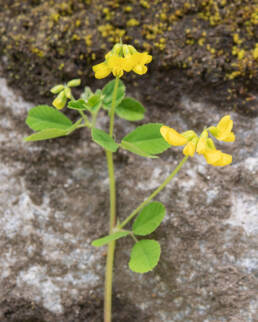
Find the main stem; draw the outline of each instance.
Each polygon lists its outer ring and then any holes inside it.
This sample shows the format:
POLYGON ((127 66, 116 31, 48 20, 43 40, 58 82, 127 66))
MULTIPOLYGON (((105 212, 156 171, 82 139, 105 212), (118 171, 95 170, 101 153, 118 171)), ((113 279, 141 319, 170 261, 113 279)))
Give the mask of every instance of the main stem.
MULTIPOLYGON (((113 269, 115 246, 115 241, 111 241, 108 245, 107 259, 106 262, 105 285, 104 310, 104 322, 111 322, 112 318, 112 285, 113 269)), ((114 170, 113 153, 109 151, 106 151, 107 164, 108 168, 109 179, 110 193, 110 214, 109 233, 111 234, 116 224, 116 191, 114 170)), ((115 84, 112 97, 112 101, 110 113, 110 121, 109 134, 112 138, 113 134, 114 125, 115 109, 117 91, 119 80, 116 76, 115 84)))
POLYGON ((188 158, 188 156, 185 156, 173 171, 164 181, 151 195, 134 210, 119 226, 120 230, 121 229, 130 221, 136 216, 139 211, 155 197, 158 193, 162 191, 165 187, 179 171, 188 158))

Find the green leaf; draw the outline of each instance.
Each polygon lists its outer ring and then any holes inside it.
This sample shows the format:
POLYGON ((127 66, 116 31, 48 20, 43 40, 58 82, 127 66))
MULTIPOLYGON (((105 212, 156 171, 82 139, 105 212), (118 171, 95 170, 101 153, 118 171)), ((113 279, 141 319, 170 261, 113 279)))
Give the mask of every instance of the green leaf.
POLYGON ((111 241, 116 240, 123 237, 124 237, 131 233, 128 231, 120 231, 112 234, 99 239, 93 241, 92 244, 93 246, 98 247, 102 246, 109 243, 111 241))
MULTIPOLYGON (((103 104, 103 108, 107 110, 108 110, 111 108, 112 100, 112 96, 115 84, 115 80, 112 80, 106 84, 102 91, 103 96, 104 94, 103 104)), ((122 81, 120 79, 117 90, 116 101, 116 107, 121 102, 125 95, 125 87, 122 81)))
POLYGON ((132 98, 126 97, 121 102, 116 108, 115 113, 121 118, 125 119, 129 121, 138 121, 143 119, 144 117, 145 109, 141 103, 136 100, 132 98))
POLYGON ((68 134, 67 130, 65 130, 50 128, 52 129, 45 129, 39 132, 37 132, 29 136, 24 139, 26 142, 33 141, 37 141, 50 139, 58 137, 65 136, 68 134))
POLYGON ((146 154, 149 156, 161 153, 168 149, 170 146, 163 138, 160 133, 160 129, 163 124, 155 123, 150 123, 138 127, 133 131, 123 138, 122 142, 122 146, 132 152, 140 155, 146 154), (137 149, 143 152, 137 153, 137 149), (130 148, 126 148, 129 146, 130 143, 130 148))
POLYGON ((88 108, 91 112, 95 112, 100 108, 102 103, 101 100, 101 95, 99 94, 95 94, 93 95, 88 99, 87 104, 88 108))
POLYGON ((144 207, 134 222, 132 227, 135 235, 139 235, 144 236, 149 234, 153 232, 161 223, 166 213, 166 210, 163 204, 159 202, 151 202, 151 203, 144 207))
POLYGON ((57 110, 49 106, 45 105, 40 105, 33 108, 28 112, 28 116, 26 120, 26 124, 32 129, 36 131, 53 128, 54 129, 62 129, 64 130, 69 128, 72 124, 71 120, 64 115, 64 114, 57 110))
POLYGON ((133 153, 144 157, 151 158, 158 158, 155 156, 153 156, 143 151, 139 148, 133 144, 130 143, 125 141, 122 141, 120 145, 123 148, 133 153))
POLYGON ((49 128, 51 129, 45 129, 39 132, 37 132, 25 138, 24 141, 37 141, 50 139, 54 138, 68 135, 74 131, 81 123, 83 119, 81 118, 75 122, 72 126, 65 130, 59 129, 55 129, 49 128))
POLYGON ((100 145, 105 149, 112 152, 116 152, 119 146, 107 133, 102 130, 94 128, 92 130, 92 137, 93 141, 100 145))
POLYGON ((152 270, 158 263, 160 256, 161 251, 160 246, 160 245, 157 241, 153 240, 141 240, 134 245, 131 251, 129 266, 131 270, 137 273, 145 273, 152 270))
POLYGON ((69 101, 68 106, 68 108, 72 109, 81 110, 88 110, 88 107, 86 103, 83 99, 78 99, 80 100, 75 100, 69 101))

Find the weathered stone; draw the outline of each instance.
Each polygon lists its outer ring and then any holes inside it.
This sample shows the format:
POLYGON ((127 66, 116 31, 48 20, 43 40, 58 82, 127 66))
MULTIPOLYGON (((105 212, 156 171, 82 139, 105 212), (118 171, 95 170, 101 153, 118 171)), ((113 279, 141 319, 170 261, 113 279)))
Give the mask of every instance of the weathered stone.
MULTIPOLYGON (((83 128, 69 137, 43 142, 25 143, 21 140, 30 132, 24 123, 26 112, 31 106, 7 88, 5 81, 0 81, 1 96, 0 199, 0 299, 0 321, 66 321, 102 321, 105 254, 105 248, 95 248, 90 245, 91 241, 107 233, 109 204, 107 172, 104 152, 90 140, 90 134, 83 128)), ((207 321, 256 321, 258 308, 256 299, 258 266, 257 257, 258 242, 257 237, 257 171, 257 119, 244 116, 231 112, 237 139, 234 144, 223 144, 223 151, 233 154, 233 165, 223 168, 217 168, 207 165, 202 157, 196 156, 188 161, 179 174, 157 198, 165 204, 167 212, 164 222, 152 236, 161 242, 162 250, 161 260, 155 271, 142 275, 132 273, 127 266, 133 241, 129 237, 117 242, 114 284, 114 321, 207 321)), ((182 157, 180 149, 169 149, 158 159, 151 160, 139 157, 120 150, 115 159, 117 182, 119 218, 124 218, 165 179, 182 157)), ((207 125, 215 124, 225 112, 200 98, 197 102, 184 97, 177 109, 157 108, 151 104, 145 104, 147 111, 146 121, 162 122, 179 130, 193 129, 199 132, 207 125)), ((116 120, 118 140, 136 126, 122 120, 116 120)), ((101 112, 98 126, 107 127, 107 117, 101 112)), ((144 102, 143 92, 130 93, 144 102)))

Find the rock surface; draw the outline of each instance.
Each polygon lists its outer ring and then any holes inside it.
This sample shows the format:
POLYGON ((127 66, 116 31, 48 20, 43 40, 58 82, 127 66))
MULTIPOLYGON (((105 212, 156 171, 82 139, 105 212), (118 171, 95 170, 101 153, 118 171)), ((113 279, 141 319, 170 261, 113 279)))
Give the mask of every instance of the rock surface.
POLYGON ((144 82, 139 82, 138 77, 128 76, 133 87, 135 80, 160 104, 167 104, 167 98, 174 100, 183 92, 192 97, 194 89, 198 94, 201 83, 203 95, 208 95, 210 100, 225 106, 229 105, 251 114, 255 112, 258 100, 255 94, 258 80, 257 13, 257 0, 172 0, 132 0, 128 1, 118 0, 30 0, 26 1, 16 0, 0 0, 0 58, 3 63, 4 75, 13 86, 22 89, 25 98, 38 102, 43 95, 49 97, 49 88, 60 82, 65 82, 70 79, 80 77, 87 83, 92 82, 92 65, 103 60, 104 55, 121 37, 123 42, 132 44, 139 50, 147 50, 155 57, 150 69, 152 76, 147 89, 144 82))
MULTIPOLYGON (((5 81, 1 78, 0 163, 0 253, 0 321, 63 322, 102 321, 105 254, 105 247, 96 249, 90 245, 92 240, 105 234, 108 229, 108 183, 105 156, 101 149, 90 141, 90 134, 83 128, 69 137, 29 144, 21 140, 30 133, 24 122, 27 110, 34 105, 25 102, 8 88, 5 81)), ((117 243, 114 285, 114 321, 146 321, 151 322, 194 321, 257 322, 257 307, 258 241, 258 199, 258 145, 257 140, 258 118, 252 118, 231 112, 237 141, 233 144, 223 144, 223 151, 233 154, 233 165, 223 168, 215 168, 207 165, 202 157, 195 157, 189 160, 179 174, 156 199, 162 201, 167 209, 165 220, 153 236, 161 242, 162 250, 161 261, 154 271, 140 276, 130 271, 127 264, 132 241, 126 238, 117 243)), ((165 179, 182 157, 181 152, 169 148, 159 159, 149 160, 121 151, 116 155, 115 162, 118 189, 118 208, 119 218, 124 218, 165 179)), ((168 106, 161 108, 145 103, 147 110, 146 122, 152 121, 164 123, 179 130, 193 129, 199 132, 207 125, 214 124, 226 113, 203 99, 193 101, 184 95, 176 107, 171 101, 168 106)), ((116 133, 118 140, 136 126, 116 119, 117 128, 116 133)), ((101 113, 98 126, 107 127, 107 117, 101 113)), ((130 93, 144 102, 143 93, 130 93)))

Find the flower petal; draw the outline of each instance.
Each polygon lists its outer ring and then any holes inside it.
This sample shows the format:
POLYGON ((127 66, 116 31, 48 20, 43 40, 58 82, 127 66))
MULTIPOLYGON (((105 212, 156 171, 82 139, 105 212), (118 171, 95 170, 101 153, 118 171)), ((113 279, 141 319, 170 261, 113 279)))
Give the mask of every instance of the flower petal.
POLYGON ((217 126, 217 129, 222 132, 231 132, 231 131, 233 127, 233 122, 230 118, 230 115, 227 115, 223 117, 219 122, 217 126))
POLYGON ((204 157, 205 157, 207 163, 210 164, 214 166, 224 166, 229 164, 232 163, 232 156, 228 154, 222 152, 218 150, 209 150, 204 153, 204 157))
POLYGON ((185 138, 180 134, 172 128, 166 126, 162 126, 160 130, 160 132, 163 137, 170 145, 177 146, 185 145, 188 142, 186 138, 185 138))
POLYGON ((224 137, 223 141, 226 142, 234 142, 235 140, 235 136, 233 132, 231 132, 225 137, 224 137))
POLYGON ((95 72, 95 76, 97 79, 101 79, 107 77, 111 72, 111 70, 105 62, 103 62, 99 64, 93 66, 93 71, 95 72))
POLYGON ((130 72, 132 69, 133 71, 133 69, 135 65, 133 60, 132 55, 129 55, 124 58, 123 67, 126 72, 130 72))
POLYGON ((214 164, 219 161, 221 157, 221 151, 217 150, 208 150, 203 154, 205 158, 207 163, 212 165, 216 165, 214 164))
POLYGON ((196 151, 198 154, 202 154, 206 151, 207 147, 207 138, 203 137, 201 137, 198 142, 197 145, 196 151))
POLYGON ((221 157, 219 161, 214 164, 216 166, 225 166, 232 163, 232 156, 228 154, 224 153, 221 152, 221 157))
POLYGON ((196 143, 195 143, 192 141, 191 141, 187 143, 183 150, 183 153, 184 155, 193 157, 195 152, 196 147, 196 143))
POLYGON ((134 72, 140 75, 142 75, 146 73, 147 71, 147 67, 144 65, 139 65, 139 64, 135 66, 133 70, 134 72))

